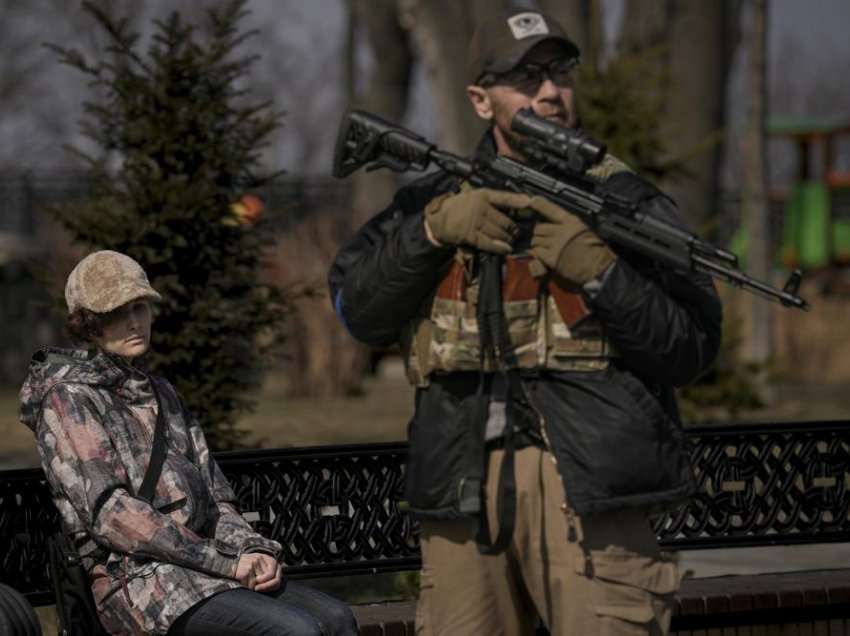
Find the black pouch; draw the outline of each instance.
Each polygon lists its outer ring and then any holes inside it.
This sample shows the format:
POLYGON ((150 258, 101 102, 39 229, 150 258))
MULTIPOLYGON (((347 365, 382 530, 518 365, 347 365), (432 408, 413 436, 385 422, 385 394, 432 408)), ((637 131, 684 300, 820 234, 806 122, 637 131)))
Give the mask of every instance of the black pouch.
POLYGON ((88 577, 79 554, 62 532, 55 534, 48 539, 50 577, 53 585, 60 636, 108 636, 99 620, 97 611, 90 587, 88 577))

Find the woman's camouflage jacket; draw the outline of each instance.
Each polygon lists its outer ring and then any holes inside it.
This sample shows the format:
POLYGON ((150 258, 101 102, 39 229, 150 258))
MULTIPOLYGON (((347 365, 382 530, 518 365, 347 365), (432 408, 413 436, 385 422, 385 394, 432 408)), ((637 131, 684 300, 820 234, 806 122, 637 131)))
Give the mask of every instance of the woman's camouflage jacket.
POLYGON ((261 551, 277 556, 281 545, 257 534, 237 511, 233 492, 209 452, 201 427, 185 410, 174 388, 163 378, 147 375, 115 356, 76 350, 46 349, 34 354, 21 394, 20 420, 34 431, 45 472, 62 519, 64 532, 71 534, 85 559, 102 624, 110 633, 166 633, 175 619, 196 603, 219 592, 240 587, 234 576, 238 559, 242 552, 261 551), (150 458, 157 406, 150 382, 155 382, 165 414, 167 453, 152 505, 136 497, 150 458))

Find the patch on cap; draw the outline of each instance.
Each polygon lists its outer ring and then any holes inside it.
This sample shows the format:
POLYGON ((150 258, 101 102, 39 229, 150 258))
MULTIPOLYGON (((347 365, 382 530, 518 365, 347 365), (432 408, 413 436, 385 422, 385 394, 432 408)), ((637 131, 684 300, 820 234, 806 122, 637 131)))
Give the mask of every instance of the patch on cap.
POLYGON ((526 12, 512 16, 506 20, 515 40, 519 40, 536 35, 545 35, 550 33, 550 32, 545 20, 541 14, 532 12, 526 12))

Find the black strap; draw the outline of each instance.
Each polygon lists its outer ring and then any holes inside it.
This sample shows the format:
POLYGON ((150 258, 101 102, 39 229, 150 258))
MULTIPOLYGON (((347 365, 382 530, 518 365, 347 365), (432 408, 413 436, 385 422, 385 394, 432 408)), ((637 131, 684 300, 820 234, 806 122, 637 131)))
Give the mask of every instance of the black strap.
POLYGON ((107 634, 100 622, 95 602, 90 587, 88 576, 79 553, 67 536, 59 532, 48 539, 48 565, 54 596, 60 636, 106 636, 107 634))
POLYGON ((157 416, 154 433, 151 454, 147 469, 137 496, 150 504, 153 500, 156 486, 160 477, 166 453, 165 436, 165 419, 161 399, 153 378, 148 378, 155 398, 157 409, 157 416))
MULTIPOLYGON (((157 407, 157 416, 152 445, 152 450, 147 469, 137 496, 150 504, 153 500, 156 486, 160 477, 166 453, 165 436, 165 421, 160 396, 154 380, 148 377, 157 407)), ((76 381, 64 381, 55 383, 42 398, 40 405, 38 419, 40 419, 46 398, 53 389, 62 384, 74 384, 76 381)), ((132 488, 128 482, 127 487, 132 492, 132 488)), ((101 503, 105 503, 105 498, 101 503)))
MULTIPOLYGON (((492 395, 482 389, 485 385, 484 375, 485 361, 488 354, 495 359, 504 378, 506 418, 504 455, 501 467, 497 492, 497 514, 500 532, 492 542, 487 513, 486 496, 482 493, 479 517, 479 530, 476 540, 480 554, 492 555, 504 552, 510 544, 514 532, 516 516, 515 451, 516 410, 511 402, 520 398, 522 390, 521 381, 513 356, 501 295, 503 257, 494 254, 478 252, 479 295, 476 315, 479 332, 481 374, 476 413, 485 420, 477 423, 476 431, 481 433, 479 443, 484 446, 483 432, 486 428, 486 420, 489 416, 489 405, 492 395)), ((482 453, 484 465, 488 464, 486 454, 482 453)), ((481 486, 487 482, 486 471, 481 486)))

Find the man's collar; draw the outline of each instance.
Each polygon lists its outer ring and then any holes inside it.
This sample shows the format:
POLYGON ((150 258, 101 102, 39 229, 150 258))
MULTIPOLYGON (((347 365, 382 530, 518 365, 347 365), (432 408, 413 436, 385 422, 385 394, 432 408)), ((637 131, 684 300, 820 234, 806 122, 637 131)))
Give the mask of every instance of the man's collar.
POLYGON ((480 159, 487 160, 494 158, 497 153, 496 141, 493 132, 493 126, 491 125, 484 133, 476 148, 475 156, 480 159))

